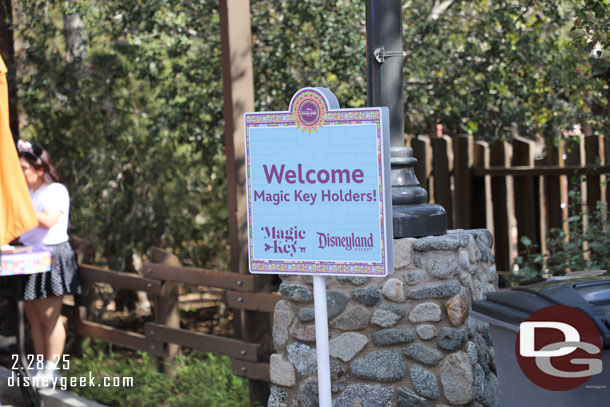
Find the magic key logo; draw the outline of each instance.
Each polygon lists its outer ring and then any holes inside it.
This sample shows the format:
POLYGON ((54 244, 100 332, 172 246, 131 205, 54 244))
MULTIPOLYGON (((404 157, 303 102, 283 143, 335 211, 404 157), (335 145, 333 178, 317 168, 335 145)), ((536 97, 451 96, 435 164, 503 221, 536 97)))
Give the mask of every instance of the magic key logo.
POLYGON ((522 371, 531 382, 545 389, 553 391, 565 391, 578 387, 587 381, 590 377, 601 373, 603 368, 601 359, 602 345, 600 334, 592 320, 584 313, 576 308, 565 306, 550 306, 537 311, 521 324, 515 347, 518 362, 522 371))

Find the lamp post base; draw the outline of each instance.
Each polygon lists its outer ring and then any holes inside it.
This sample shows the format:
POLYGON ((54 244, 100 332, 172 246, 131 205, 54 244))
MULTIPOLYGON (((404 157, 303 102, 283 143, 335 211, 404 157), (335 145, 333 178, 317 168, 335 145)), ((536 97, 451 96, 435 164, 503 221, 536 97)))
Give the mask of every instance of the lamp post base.
POLYGON ((416 205, 393 206, 393 230, 394 238, 415 237, 419 237, 431 235, 441 235, 446 233, 447 229, 447 222, 445 209, 441 206, 436 204, 422 204, 416 205))
POLYGON ((392 192, 393 214, 393 232, 394 238, 413 237, 419 237, 433 235, 441 235, 447 232, 447 217, 445 209, 437 204, 427 204, 428 193, 421 186, 415 175, 413 167, 417 161, 413 154, 412 147, 391 147, 392 192))

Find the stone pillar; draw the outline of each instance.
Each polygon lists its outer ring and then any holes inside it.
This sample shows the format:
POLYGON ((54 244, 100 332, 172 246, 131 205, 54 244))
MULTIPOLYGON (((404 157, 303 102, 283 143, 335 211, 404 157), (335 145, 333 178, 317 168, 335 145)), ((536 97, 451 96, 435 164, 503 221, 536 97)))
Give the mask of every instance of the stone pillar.
MULTIPOLYGON (((398 239, 394 240, 395 273, 387 278, 329 277, 327 281, 327 298, 329 325, 333 407, 362 406, 371 407, 498 406, 494 356, 488 325, 468 316, 472 300, 483 299, 484 293, 497 290, 497 276, 493 261, 491 232, 483 229, 475 230, 452 230, 441 236, 398 239)), ((283 299, 277 303, 273 318, 273 339, 276 352, 270 359, 271 394, 267 407, 309 407, 318 405, 314 315, 311 276, 283 276, 280 289, 283 299)))

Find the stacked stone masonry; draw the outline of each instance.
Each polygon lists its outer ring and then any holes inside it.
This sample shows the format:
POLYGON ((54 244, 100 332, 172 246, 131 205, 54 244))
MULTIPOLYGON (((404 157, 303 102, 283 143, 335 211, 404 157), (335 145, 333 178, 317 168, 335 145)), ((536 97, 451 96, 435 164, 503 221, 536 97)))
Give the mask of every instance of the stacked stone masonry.
MULTIPOLYGON (((329 323, 329 344, 333 407, 361 406, 366 407, 441 407, 445 406, 498 407, 496 368, 488 325, 469 316, 472 301, 483 299, 485 293, 497 290, 497 276, 493 261, 491 233, 484 229, 472 230, 452 230, 441 236, 398 239, 394 241, 395 273, 385 278, 370 278, 342 276, 327 277, 327 300, 329 323)), ((276 352, 270 359, 270 376, 272 384, 268 407, 309 407, 318 406, 312 276, 283 275, 280 290, 283 299, 277 303, 273 317, 273 339, 276 352)))

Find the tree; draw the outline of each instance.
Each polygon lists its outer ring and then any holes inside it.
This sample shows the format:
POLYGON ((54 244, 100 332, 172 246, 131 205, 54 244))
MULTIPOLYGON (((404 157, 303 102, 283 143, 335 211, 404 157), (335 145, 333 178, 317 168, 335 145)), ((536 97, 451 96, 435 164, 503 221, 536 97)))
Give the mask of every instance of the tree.
POLYGON ((76 233, 93 241, 107 264, 116 269, 130 268, 132 251, 143 252, 154 244, 172 248, 184 259, 203 264, 225 261, 227 251, 224 164, 222 136, 222 99, 217 5, 184 1, 150 1, 145 4, 137 1, 51 3, 37 0, 26 0, 18 3, 19 10, 15 30, 24 52, 18 58, 20 102, 27 121, 23 128, 24 137, 40 140, 55 158, 72 195, 72 225, 76 233), (87 43, 87 53, 78 58, 66 58, 72 47, 63 42, 61 20, 76 13, 82 17, 83 26, 78 35, 87 43))
POLYGON ((287 110, 292 95, 305 86, 320 86, 329 88, 336 95, 340 105, 344 108, 366 106, 365 14, 365 2, 358 0, 337 0, 333 1, 317 0, 302 1, 252 0, 251 12, 252 18, 254 71, 256 96, 255 101, 257 110, 287 110))
POLYGON ((509 138, 516 134, 528 137, 540 135, 556 139, 562 129, 571 129, 574 124, 587 122, 596 133, 608 130, 608 115, 603 113, 608 105, 607 83, 601 76, 601 72, 608 72, 608 55, 593 58, 590 53, 597 39, 603 38, 607 50, 608 2, 581 0, 574 2, 505 0, 466 2, 453 1, 435 2, 413 0, 404 3, 404 37, 407 56, 405 63, 405 97, 409 130, 414 133, 429 132, 436 120, 440 119, 449 134, 464 132, 488 139, 509 138))

